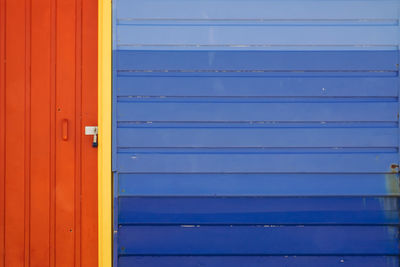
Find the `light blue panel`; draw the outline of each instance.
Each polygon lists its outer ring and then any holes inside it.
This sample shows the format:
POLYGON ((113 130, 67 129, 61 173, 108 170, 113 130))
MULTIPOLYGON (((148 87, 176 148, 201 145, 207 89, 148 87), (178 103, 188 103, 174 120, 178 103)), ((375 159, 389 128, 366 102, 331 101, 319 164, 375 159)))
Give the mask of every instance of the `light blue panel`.
POLYGON ((300 1, 296 0, 268 0, 264 1, 256 0, 167 0, 117 0, 116 13, 119 23, 134 20, 157 19, 174 20, 224 20, 237 20, 240 22, 248 20, 258 21, 263 20, 293 20, 297 23, 301 20, 332 20, 341 22, 349 20, 361 23, 368 22, 373 23, 380 20, 387 21, 396 21, 399 17, 399 2, 395 0, 307 0, 300 1))
POLYGON ((395 50, 399 41, 398 29, 399 9, 399 1, 361 1, 357 0, 349 1, 259 1, 255 0, 247 1, 199 1, 195 0, 187 1, 172 0, 162 1, 130 1, 124 0, 117 3, 116 24, 117 39, 115 44, 120 48, 137 50, 205 49, 240 50, 247 49, 260 50, 395 50))
POLYGON ((146 46, 155 49, 165 47, 176 47, 180 49, 185 48, 207 47, 209 49, 215 47, 222 47, 225 49, 239 49, 256 47, 267 49, 276 47, 280 50, 304 49, 304 47, 320 47, 327 46, 330 50, 333 47, 356 47, 363 50, 370 49, 380 49, 384 48, 394 50, 399 42, 399 29, 397 25, 391 26, 355 26, 351 27, 343 26, 270 26, 209 26, 195 27, 173 26, 143 26, 121 25, 117 27, 118 40, 117 44, 120 49, 141 49, 146 46))

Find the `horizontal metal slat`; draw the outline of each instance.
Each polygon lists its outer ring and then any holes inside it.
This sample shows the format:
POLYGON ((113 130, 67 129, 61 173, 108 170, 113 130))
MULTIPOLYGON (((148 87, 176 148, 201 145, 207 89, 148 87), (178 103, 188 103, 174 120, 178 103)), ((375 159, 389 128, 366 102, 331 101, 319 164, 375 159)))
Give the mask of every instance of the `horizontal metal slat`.
POLYGON ((391 167, 398 162, 398 153, 380 153, 376 152, 364 153, 303 153, 299 152, 295 153, 242 153, 227 151, 223 153, 133 153, 118 153, 118 158, 117 167, 120 172, 145 173, 145 172, 160 173, 281 173, 279 172, 288 173, 392 173, 391 167))
POLYGON ((348 19, 359 20, 398 19, 398 13, 399 2, 394 0, 386 0, 362 1, 354 0, 340 1, 330 0, 321 2, 317 0, 307 1, 286 0, 260 1, 255 0, 237 1, 226 1, 204 0, 200 1, 192 0, 183 1, 177 0, 149 1, 145 0, 116 0, 117 19, 146 19, 150 18, 157 19, 217 19, 221 20, 234 19, 240 20, 253 19, 257 20, 268 19, 275 19, 280 20, 284 19, 299 20, 307 19, 314 20, 333 20, 348 19))
POLYGON ((124 75, 120 75, 116 77, 116 96, 161 96, 212 97, 312 97, 397 97, 399 83, 397 77, 384 77, 380 78, 360 77, 355 78, 353 77, 307 77, 299 78, 275 77, 177 77, 172 74, 168 77, 143 77, 124 75))
POLYGON ((294 226, 231 226, 177 225, 179 226, 119 226, 119 254, 126 255, 399 255, 398 227, 390 226, 304 226, 300 227, 294 226))
POLYGON ((274 121, 277 122, 286 121, 295 122, 318 121, 322 122, 337 121, 383 121, 388 122, 393 121, 397 121, 397 112, 398 106, 397 102, 339 102, 317 103, 313 102, 293 103, 248 103, 244 102, 240 103, 219 102, 170 102, 166 101, 162 102, 137 102, 121 102, 117 104, 117 120, 122 122, 125 121, 157 121, 180 122, 252 122, 274 121))
MULTIPOLYGON (((392 71, 397 73, 399 60, 398 57, 399 50, 391 51, 145 51, 123 50, 115 50, 113 53, 116 60, 114 68, 116 72, 144 71, 151 72, 158 71, 180 72, 191 73, 221 71, 226 72, 233 71, 251 73, 257 73, 265 71, 298 72, 303 75, 305 71, 324 72, 328 71, 345 72, 355 71, 359 72, 366 71, 375 72, 392 71)), ((265 32, 260 35, 267 35, 265 32)), ((297 32, 301 32, 298 28, 297 32)))
MULTIPOLYGON (((251 197, 178 197, 174 196, 168 197, 120 197, 118 201, 118 224, 142 224, 157 225, 180 224, 200 225, 207 224, 223 225, 244 224, 249 225, 253 224, 264 225, 273 224, 284 225, 306 225, 319 224, 328 225, 337 224, 341 225, 348 224, 368 225, 387 224, 398 225, 400 221, 398 198, 392 197, 329 197, 328 195, 319 197, 259 197, 255 195, 251 197)), ((294 184, 287 187, 296 187, 298 183, 294 184)), ((140 183, 135 184, 140 187, 140 183)))
POLYGON ((198 128, 173 127, 169 128, 165 127, 156 128, 152 127, 130 128, 117 128, 117 147, 140 147, 144 148, 148 147, 191 148, 201 147, 210 148, 216 147, 223 148, 229 148, 251 147, 257 148, 272 147, 339 147, 393 147, 397 148, 398 144, 397 136, 398 132, 398 128, 258 128, 202 128, 200 124, 198 128))
POLYGON ((378 266, 385 267, 398 267, 399 263, 399 258, 396 256, 120 256, 118 260, 118 266, 123 267, 139 266, 144 267, 159 267, 157 266, 170 267, 182 266, 189 267, 196 267, 200 266, 209 267, 218 267, 228 265, 231 267, 237 267, 250 266, 254 267, 277 266, 289 266, 310 267, 308 266, 321 267, 329 266, 334 267, 352 266, 374 267, 378 266))
POLYGON ((217 25, 213 26, 203 25, 198 26, 166 25, 117 25, 116 28, 118 38, 116 42, 117 47, 128 50, 136 50, 145 47, 151 47, 151 49, 176 47, 180 49, 185 48, 195 49, 199 47, 222 47, 225 49, 246 49, 259 48, 267 50, 278 46, 280 50, 301 50, 305 47, 311 47, 314 51, 323 46, 335 47, 335 50, 346 50, 347 47, 355 47, 359 50, 371 50, 384 48, 394 51, 399 43, 398 34, 398 26, 395 24, 390 26, 307 26, 295 25, 291 26, 285 25, 258 25, 254 26, 248 25, 239 25, 235 26, 229 25, 217 25))
MULTIPOLYGON (((369 196, 400 195, 399 177, 396 173, 388 174, 296 174, 291 173, 285 174, 280 173, 274 174, 188 174, 119 174, 118 194, 124 196, 236 196, 346 196, 350 195, 369 196)), ((291 167, 288 166, 286 171, 290 172, 291 167)), ((336 164, 333 160, 332 165, 336 164)))

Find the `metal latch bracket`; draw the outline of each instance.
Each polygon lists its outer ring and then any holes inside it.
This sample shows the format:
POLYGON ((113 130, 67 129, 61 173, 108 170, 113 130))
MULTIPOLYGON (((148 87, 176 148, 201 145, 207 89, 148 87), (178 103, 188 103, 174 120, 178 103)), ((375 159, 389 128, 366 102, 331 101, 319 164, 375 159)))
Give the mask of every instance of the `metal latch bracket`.
POLYGON ((92 147, 96 148, 97 146, 98 148, 98 142, 97 138, 98 132, 98 126, 85 126, 85 135, 93 135, 93 138, 92 147))

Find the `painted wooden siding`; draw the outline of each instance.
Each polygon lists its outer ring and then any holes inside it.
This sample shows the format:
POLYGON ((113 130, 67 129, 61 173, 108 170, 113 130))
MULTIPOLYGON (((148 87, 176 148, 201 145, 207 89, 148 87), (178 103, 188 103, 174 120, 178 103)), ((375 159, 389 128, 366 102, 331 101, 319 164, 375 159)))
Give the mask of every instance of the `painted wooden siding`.
POLYGON ((0 0, 0 189, 0 267, 41 266, 97 266, 97 153, 91 146, 91 138, 83 135, 83 125, 95 125, 97 120, 97 1, 87 0, 66 1, 46 0, 27 1, 23 0, 0 0), (65 119, 69 122, 68 141, 62 141, 61 125, 65 119))

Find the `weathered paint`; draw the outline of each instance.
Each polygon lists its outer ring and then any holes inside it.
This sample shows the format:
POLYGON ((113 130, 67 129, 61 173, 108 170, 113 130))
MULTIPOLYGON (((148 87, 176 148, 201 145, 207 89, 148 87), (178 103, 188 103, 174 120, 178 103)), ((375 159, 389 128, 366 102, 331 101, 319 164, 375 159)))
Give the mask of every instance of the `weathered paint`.
POLYGON ((60 0, 0 0, 0 178, 0 267, 39 266, 97 266, 97 151, 91 147, 91 138, 84 135, 83 126, 97 123, 97 0, 64 1, 60 0), (67 121, 65 128, 66 141, 62 137, 62 121, 67 121))
POLYGON ((389 173, 385 174, 386 183, 387 191, 389 194, 396 195, 400 195, 400 188, 399 169, 399 165, 397 164, 391 164, 389 173))

